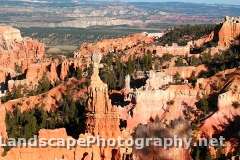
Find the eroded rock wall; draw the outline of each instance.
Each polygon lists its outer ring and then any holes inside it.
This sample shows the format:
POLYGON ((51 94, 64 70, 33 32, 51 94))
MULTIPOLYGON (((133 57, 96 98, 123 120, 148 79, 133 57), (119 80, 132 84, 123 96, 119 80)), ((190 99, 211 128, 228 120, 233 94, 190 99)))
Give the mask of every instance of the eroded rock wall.
MULTIPOLYGON (((45 57, 45 45, 36 40, 34 40, 30 38, 22 38, 19 30, 11 27, 9 26, 0 26, 0 67, 3 68, 4 74, 7 75, 10 73, 14 73, 17 65, 22 71, 23 72, 33 63, 40 61, 45 57)), ((6 77, 2 76, 1 77, 0 82, 4 81, 6 77)))
POLYGON ((240 18, 238 17, 227 17, 226 16, 225 21, 222 26, 222 27, 219 32, 219 43, 217 43, 221 46, 230 46, 233 42, 234 41, 240 36, 240 18))
POLYGON ((154 38, 150 37, 145 33, 137 33, 139 34, 134 34, 126 37, 113 39, 107 39, 94 43, 85 43, 81 45, 79 49, 74 52, 74 57, 77 58, 81 59, 82 62, 86 64, 90 64, 91 63, 91 59, 92 53, 99 53, 103 55, 105 55, 112 52, 112 53, 116 52, 115 53, 128 50, 129 49, 133 48, 141 44, 150 44, 154 42, 154 38))

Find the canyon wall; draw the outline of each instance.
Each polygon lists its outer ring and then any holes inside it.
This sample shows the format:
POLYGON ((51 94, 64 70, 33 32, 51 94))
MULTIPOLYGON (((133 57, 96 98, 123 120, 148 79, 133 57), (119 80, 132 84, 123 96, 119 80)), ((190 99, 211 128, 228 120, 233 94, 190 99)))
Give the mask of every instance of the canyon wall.
POLYGON ((217 104, 218 110, 210 117, 204 121, 200 129, 201 129, 202 134, 211 137, 215 134, 223 132, 228 125, 238 116, 240 116, 240 109, 238 105, 240 100, 240 90, 239 86, 240 78, 238 74, 236 73, 240 73, 238 69, 232 73, 231 80, 229 80, 225 83, 224 87, 227 91, 223 93, 221 93, 218 97, 217 104), (232 74, 235 72, 236 76, 232 74))
POLYGON ((32 109, 35 107, 39 106, 43 106, 46 111, 56 110, 58 106, 58 103, 61 102, 61 101, 63 97, 67 92, 72 95, 72 98, 76 100, 82 96, 83 96, 84 93, 86 93, 86 89, 84 89, 78 88, 78 84, 79 85, 85 81, 79 80, 77 80, 73 78, 74 79, 70 79, 67 81, 62 83, 45 93, 44 93, 34 96, 25 97, 8 101, 8 102, 2 104, 1 106, 6 108, 7 111, 12 111, 14 108, 19 106, 19 108, 22 112, 31 110, 32 109))
MULTIPOLYGON (((125 108, 120 110, 122 119, 127 120, 127 128, 132 129, 137 126, 137 124, 141 123, 146 124, 150 118, 154 118, 157 116, 159 116, 161 120, 171 121, 179 117, 183 117, 183 112, 186 108, 186 105, 190 106, 195 107, 195 103, 201 94, 200 90, 194 88, 189 84, 181 84, 177 85, 172 75, 165 71, 157 72, 151 70, 149 76, 144 87, 137 89, 128 89, 123 91, 128 92, 124 94, 128 100, 133 103, 133 104, 125 108), (129 97, 133 99, 129 100, 129 97), (131 114, 128 113, 131 112, 131 114)), ((192 69, 191 73, 196 70, 197 69, 192 69)), ((126 83, 129 83, 129 80, 126 80, 126 83)), ((125 85, 128 86, 128 84, 125 85)))
POLYGON ((38 61, 41 61, 45 56, 45 45, 36 40, 34 40, 30 38, 22 38, 19 30, 11 27, 9 26, 0 26, 0 67, 2 68, 1 73, 2 71, 0 78, 1 76, 0 82, 4 82, 6 77, 5 75, 11 74, 13 76, 17 74, 16 68, 18 65, 18 70, 20 70, 23 72, 27 69, 29 65, 38 61))
POLYGON ((204 65, 201 65, 197 66, 186 66, 174 67, 170 67, 166 69, 162 70, 167 74, 173 76, 177 74, 179 74, 181 78, 186 79, 193 77, 197 77, 200 73, 207 71, 207 67, 204 65))
POLYGON ((120 38, 110 39, 105 39, 101 41, 99 41, 95 43, 85 43, 81 45, 79 49, 74 52, 74 57, 77 58, 81 59, 82 62, 86 64, 90 64, 91 62, 91 54, 94 53, 99 53, 103 55, 105 55, 109 53, 115 53, 119 52, 124 51, 137 46, 140 44, 149 44, 154 42, 154 38, 153 37, 149 37, 146 33, 138 33, 132 35, 120 38))
POLYGON ((190 43, 192 48, 199 48, 203 46, 205 44, 212 41, 213 40, 215 35, 214 31, 213 31, 208 35, 206 35, 201 38, 197 40, 195 40, 191 42, 188 43, 190 43))
POLYGON ((225 20, 225 22, 223 23, 221 28, 219 32, 219 40, 218 44, 221 46, 230 46, 238 37, 239 39, 240 33, 240 17, 226 17, 225 20))
POLYGON ((82 64, 78 61, 78 59, 70 59, 63 58, 65 59, 46 59, 43 61, 39 63, 34 63, 30 64, 25 72, 26 72, 26 76, 22 79, 14 80, 9 80, 8 83, 8 90, 11 91, 14 87, 23 86, 28 86, 33 89, 37 86, 40 80, 45 77, 53 84, 57 82, 63 81, 67 78, 71 78, 71 73, 72 73, 76 72, 77 68, 80 69, 82 68, 82 64))

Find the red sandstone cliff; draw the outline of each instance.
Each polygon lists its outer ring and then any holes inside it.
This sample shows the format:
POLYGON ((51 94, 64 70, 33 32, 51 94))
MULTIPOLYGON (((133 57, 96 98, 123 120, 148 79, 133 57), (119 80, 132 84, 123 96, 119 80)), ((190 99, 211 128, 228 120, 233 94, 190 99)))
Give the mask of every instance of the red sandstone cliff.
POLYGON ((5 107, 7 111, 12 111, 13 108, 18 107, 19 107, 22 112, 27 111, 35 107, 36 106, 44 106, 44 109, 48 111, 53 110, 54 110, 59 106, 57 105, 62 99, 63 95, 67 92, 72 95, 73 100, 74 99, 77 99, 81 97, 85 92, 86 94, 86 89, 77 88, 79 87, 77 86, 84 82, 83 80, 70 79, 70 80, 63 83, 62 83, 56 87, 45 93, 39 95, 27 97, 19 98, 20 99, 11 100, 7 102, 2 104, 1 106, 5 107))
MULTIPOLYGON (((45 55, 45 45, 36 40, 34 40, 30 38, 22 38, 19 30, 8 26, 0 26, 0 64, 1 68, 4 68, 4 72, 7 73, 12 73, 16 69, 16 65, 20 67, 22 71, 23 71, 28 68, 29 65, 37 61, 39 61, 43 59, 45 55)), ((0 80, 0 82, 4 81, 6 77, 2 76, 0 80)))
POLYGON ((91 58, 92 53, 99 53, 103 55, 113 52, 120 52, 137 46, 141 44, 150 44, 154 42, 154 40, 153 38, 148 36, 144 33, 137 33, 139 34, 134 34, 126 37, 113 39, 107 39, 94 43, 85 43, 81 45, 79 49, 74 52, 74 57, 77 58, 82 59, 82 62, 84 62, 88 64, 90 64, 91 58))
POLYGON ((34 107, 38 107, 42 106, 44 107, 43 109, 47 111, 55 111, 58 107, 58 105, 61 101, 64 95, 67 93, 71 94, 73 99, 76 100, 80 98, 81 97, 83 97, 87 90, 78 88, 78 87, 83 81, 78 80, 74 79, 70 79, 70 80, 64 83, 63 83, 47 92, 39 95, 27 97, 25 97, 9 101, 0 105, 1 114, 0 119, 0 135, 1 135, 5 138, 7 138, 5 119, 6 112, 12 112, 14 108, 18 107, 21 111, 21 112, 28 111, 34 108, 34 107))
POLYGON ((238 18, 230 17, 226 17, 225 21, 222 26, 219 32, 219 43, 217 43, 221 46, 228 46, 234 42, 232 41, 235 41, 240 35, 240 19, 238 18))
POLYGON ((195 48, 199 48, 203 46, 205 44, 212 41, 213 40, 215 35, 214 31, 213 31, 208 35, 206 35, 201 38, 192 42, 194 43, 192 44, 193 46, 191 47, 195 48))

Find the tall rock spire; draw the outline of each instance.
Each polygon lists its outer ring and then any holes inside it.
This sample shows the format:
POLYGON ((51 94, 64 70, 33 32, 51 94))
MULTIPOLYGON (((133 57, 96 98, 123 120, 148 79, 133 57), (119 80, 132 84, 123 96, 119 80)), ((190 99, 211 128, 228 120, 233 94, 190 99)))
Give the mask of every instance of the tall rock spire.
POLYGON ((108 86, 100 79, 99 74, 99 69, 101 58, 102 57, 98 54, 93 54, 92 58, 93 68, 93 73, 91 77, 91 81, 90 85, 88 89, 89 94, 88 105, 87 109, 89 114, 87 116, 87 132, 92 134, 94 135, 98 135, 104 137, 116 137, 120 134, 119 123, 119 114, 116 109, 116 108, 112 106, 111 101, 109 98, 108 91, 108 86))

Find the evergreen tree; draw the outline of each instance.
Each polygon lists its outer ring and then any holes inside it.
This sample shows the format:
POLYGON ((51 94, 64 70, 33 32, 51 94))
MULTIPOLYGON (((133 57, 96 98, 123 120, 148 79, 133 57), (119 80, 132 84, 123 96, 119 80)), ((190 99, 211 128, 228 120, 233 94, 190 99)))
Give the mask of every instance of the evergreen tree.
POLYGON ((204 113, 205 114, 207 114, 209 111, 209 106, 208 99, 205 97, 199 101, 198 105, 200 108, 204 113))
POLYGON ((175 60, 175 65, 178 66, 186 66, 185 62, 184 64, 184 59, 182 57, 178 57, 176 61, 175 60))
POLYGON ((134 71, 134 63, 131 56, 130 56, 127 63, 127 74, 132 74, 134 71))
POLYGON ((39 94, 49 91, 52 87, 51 83, 47 77, 45 76, 44 75, 40 81, 39 81, 37 89, 37 94, 39 94))
POLYGON ((76 78, 80 80, 81 78, 82 80, 82 70, 79 68, 77 68, 76 71, 76 78))

